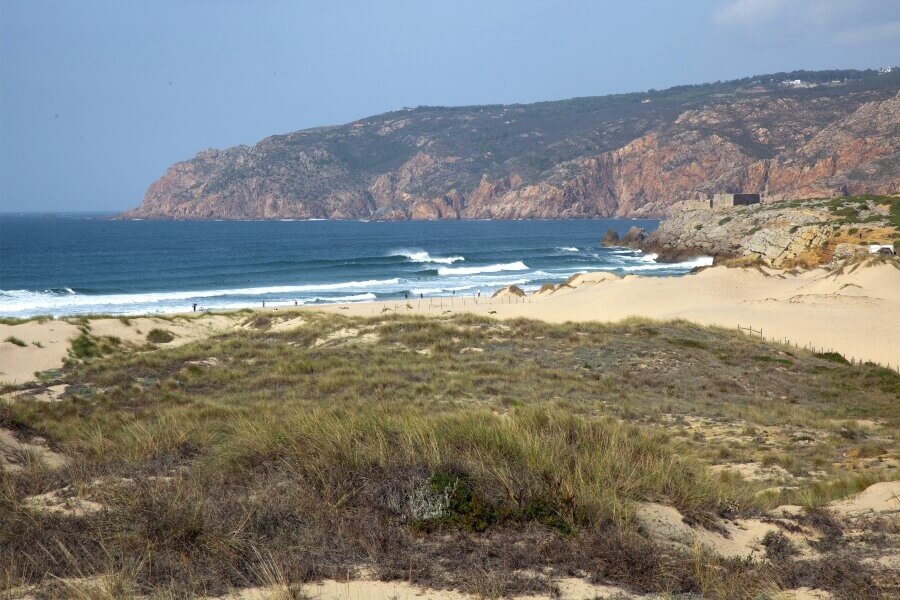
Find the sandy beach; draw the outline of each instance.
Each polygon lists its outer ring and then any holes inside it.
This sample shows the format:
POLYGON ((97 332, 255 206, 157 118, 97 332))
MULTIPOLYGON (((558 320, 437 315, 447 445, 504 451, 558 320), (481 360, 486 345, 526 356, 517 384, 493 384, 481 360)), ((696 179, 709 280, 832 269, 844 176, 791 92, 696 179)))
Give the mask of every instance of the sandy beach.
MULTIPOLYGON (((715 267, 682 277, 619 276, 605 272, 583 273, 557 289, 520 297, 502 292, 495 298, 452 297, 326 305, 302 308, 258 309, 256 313, 281 314, 312 310, 328 311, 351 316, 374 316, 389 313, 439 315, 465 312, 502 319, 529 318, 553 323, 590 321, 613 322, 632 317, 665 320, 680 319, 699 324, 730 328, 751 327, 766 339, 827 351, 834 350, 853 360, 871 361, 897 369, 900 360, 900 269, 896 260, 852 266, 832 272, 820 269, 797 274, 773 270, 715 267)), ((70 341, 80 333, 75 325, 61 320, 34 321, 13 325, 0 325, 0 341, 14 336, 27 344, 23 347, 7 341, 0 342, 0 382, 8 384, 33 380, 35 372, 61 366, 70 341)), ((90 321, 92 335, 117 337, 126 342, 142 343, 148 330, 159 326, 175 333, 173 344, 180 344, 240 326, 248 315, 210 315, 172 320, 150 317, 123 320, 111 318, 90 321)))
POLYGON ((400 312, 435 314, 461 311, 501 318, 531 318, 554 323, 588 321, 613 322, 632 317, 666 320, 683 319, 694 323, 728 328, 751 327, 768 339, 839 352, 849 359, 871 361, 897 368, 900 360, 900 270, 896 262, 862 265, 834 272, 818 269, 795 275, 780 271, 715 267, 688 276, 659 278, 630 275, 622 277, 603 272, 583 274, 553 292, 530 294, 524 298, 502 293, 496 298, 447 298, 330 306, 322 309, 350 315, 369 316, 388 310, 400 312))

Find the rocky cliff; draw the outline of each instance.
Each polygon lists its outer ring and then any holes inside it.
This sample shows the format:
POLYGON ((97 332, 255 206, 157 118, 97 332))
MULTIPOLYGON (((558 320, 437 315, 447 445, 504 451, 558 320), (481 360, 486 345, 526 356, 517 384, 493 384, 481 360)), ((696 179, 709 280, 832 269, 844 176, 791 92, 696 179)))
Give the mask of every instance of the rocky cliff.
POLYGON ((661 261, 675 261, 699 255, 714 256, 717 262, 732 260, 757 260, 775 267, 813 267, 839 259, 868 254, 871 244, 888 245, 900 250, 900 196, 866 196, 774 202, 752 206, 717 209, 692 209, 680 204, 651 234, 635 227, 621 238, 610 229, 602 243, 608 246, 629 246, 658 254, 661 261))
POLYGON ((204 151, 191 160, 175 164, 149 188, 141 205, 123 217, 179 219, 317 218, 356 219, 565 218, 665 215, 674 203, 719 191, 760 191, 775 199, 896 192, 900 187, 900 69, 889 73, 846 71, 783 74, 661 91, 521 105, 405 109, 344 125, 306 130, 264 139, 256 145, 204 151), (799 90, 782 83, 792 78, 812 84, 799 90))

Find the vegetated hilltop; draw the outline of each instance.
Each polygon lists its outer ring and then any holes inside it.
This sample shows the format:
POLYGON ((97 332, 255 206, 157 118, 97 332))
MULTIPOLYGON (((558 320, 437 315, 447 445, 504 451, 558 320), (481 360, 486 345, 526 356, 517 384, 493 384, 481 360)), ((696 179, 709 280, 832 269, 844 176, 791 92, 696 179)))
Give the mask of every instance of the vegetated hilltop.
POLYGON ((758 260, 775 267, 814 267, 834 261, 867 255, 871 244, 892 246, 895 251, 900 251, 900 195, 890 196, 859 196, 798 200, 719 209, 693 209, 690 204, 678 207, 652 234, 633 227, 621 240, 614 232, 608 232, 603 244, 612 246, 625 245, 657 253, 661 260, 679 260, 689 256, 706 255, 715 257, 719 262, 725 259, 743 259, 758 260))
POLYGON ((886 368, 772 343, 731 330, 637 320, 611 325, 502 321, 466 315, 430 319, 401 316, 361 319, 304 311, 126 320, 121 339, 102 335, 110 319, 77 319, 82 332, 66 366, 0 398, 0 586, 20 590, 9 597, 204 597, 264 584, 285 598, 301 597, 304 582, 365 577, 491 597, 535 594, 566 599, 600 595, 560 593, 567 577, 620 586, 625 599, 639 594, 748 600, 803 586, 829 590, 838 598, 888 598, 896 588, 897 529, 890 498, 897 475, 900 375, 886 368), (237 319, 230 332, 177 345, 192 325, 223 318, 237 319), (167 330, 170 341, 142 342, 151 326, 167 330), (844 511, 834 500, 865 489, 844 511))
POLYGON ((194 159, 175 164, 149 188, 140 207, 124 213, 125 218, 193 219, 325 218, 346 219, 569 218, 664 215, 674 202, 718 191, 766 191, 771 199, 895 192, 900 186, 900 68, 887 71, 829 71, 784 73, 719 83, 677 87, 665 90, 519 105, 409 108, 359 120, 345 125, 310 129, 264 139, 255 145, 200 152, 194 159))

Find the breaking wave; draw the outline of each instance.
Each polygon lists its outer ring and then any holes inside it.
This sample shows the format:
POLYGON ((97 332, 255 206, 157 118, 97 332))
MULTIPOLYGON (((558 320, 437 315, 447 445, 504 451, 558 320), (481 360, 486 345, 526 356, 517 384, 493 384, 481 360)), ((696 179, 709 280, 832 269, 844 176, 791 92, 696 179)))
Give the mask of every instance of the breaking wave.
POLYGON ((432 257, 427 251, 401 249, 392 253, 391 256, 404 257, 411 262, 426 263, 449 264, 465 260, 464 256, 432 257))
POLYGON ((485 273, 494 273, 506 271, 515 271, 528 270, 529 268, 524 262, 520 261, 505 263, 481 266, 450 268, 444 267, 438 268, 438 275, 442 276, 463 275, 471 275, 485 273))
POLYGON ((690 270, 697 267, 711 266, 714 261, 713 257, 705 256, 701 256, 686 261, 674 263, 660 263, 652 262, 648 264, 623 266, 617 268, 629 272, 638 271, 659 271, 663 270, 676 271, 681 271, 690 270))
POLYGON ((96 295, 52 291, 0 290, 0 314, 13 314, 25 312, 32 314, 63 312, 69 314, 88 307, 94 310, 133 310, 137 308, 154 311, 158 308, 172 310, 171 303, 182 303, 179 309, 184 310, 187 303, 201 302, 228 297, 260 297, 275 294, 297 294, 362 289, 371 289, 399 284, 400 279, 354 281, 339 283, 206 290, 96 295))

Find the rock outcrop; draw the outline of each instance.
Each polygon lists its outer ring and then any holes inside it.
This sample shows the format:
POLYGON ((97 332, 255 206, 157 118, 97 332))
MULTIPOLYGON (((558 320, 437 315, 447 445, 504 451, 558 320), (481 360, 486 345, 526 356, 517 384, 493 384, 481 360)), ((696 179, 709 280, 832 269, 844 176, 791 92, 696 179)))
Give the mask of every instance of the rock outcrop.
MULTIPOLYGON (((763 192, 771 200, 870 193, 892 193, 900 189, 900 72, 846 71, 842 83, 796 89, 780 86, 786 74, 710 85, 683 87, 665 91, 522 105, 405 109, 339 126, 318 128, 267 138, 255 145, 203 151, 191 160, 177 163, 149 187, 141 206, 122 215, 127 218, 208 219, 330 218, 335 219, 486 219, 630 217, 669 215, 674 204, 723 191, 763 192)), ((815 73, 802 73, 793 78, 817 78, 815 73)))
POLYGON ((808 251, 825 247, 832 236, 834 231, 833 227, 826 225, 808 225, 797 227, 782 227, 761 229, 748 238, 743 249, 745 253, 758 256, 774 266, 780 266, 791 260, 795 259, 808 251))
POLYGON ((900 218, 900 196, 863 196, 843 198, 770 203, 760 205, 713 210, 683 210, 666 218, 654 232, 644 235, 631 232, 622 237, 610 235, 604 238, 604 245, 633 247, 658 254, 658 260, 672 262, 698 256, 713 256, 717 262, 738 258, 756 259, 775 267, 814 266, 836 259, 843 259, 868 253, 869 244, 894 244, 898 234, 896 224, 900 218))

